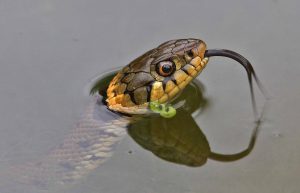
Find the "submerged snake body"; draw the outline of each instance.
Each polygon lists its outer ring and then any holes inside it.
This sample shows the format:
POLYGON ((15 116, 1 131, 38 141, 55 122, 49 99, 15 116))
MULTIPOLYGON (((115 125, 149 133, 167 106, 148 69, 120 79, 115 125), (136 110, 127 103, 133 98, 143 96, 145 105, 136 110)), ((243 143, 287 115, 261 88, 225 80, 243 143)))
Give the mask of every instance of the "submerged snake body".
POLYGON ((61 145, 60 145, 40 160, 12 168, 7 175, 10 175, 12 180, 18 183, 44 188, 52 187, 56 184, 72 183, 86 175, 112 156, 114 148, 123 137, 126 136, 126 127, 130 121, 128 117, 122 117, 108 110, 106 106, 101 103, 99 99, 96 98, 91 101, 85 112, 69 135, 68 134, 61 145))

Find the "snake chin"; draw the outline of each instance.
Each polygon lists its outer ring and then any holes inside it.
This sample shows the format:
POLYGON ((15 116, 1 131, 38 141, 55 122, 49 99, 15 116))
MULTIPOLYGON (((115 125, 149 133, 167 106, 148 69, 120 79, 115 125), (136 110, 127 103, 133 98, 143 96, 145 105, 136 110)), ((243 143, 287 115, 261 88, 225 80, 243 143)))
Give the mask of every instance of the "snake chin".
POLYGON ((121 113, 132 115, 142 115, 151 113, 151 112, 149 108, 149 103, 147 103, 140 105, 136 105, 132 107, 125 107, 120 104, 117 104, 109 106, 108 107, 110 110, 121 113))

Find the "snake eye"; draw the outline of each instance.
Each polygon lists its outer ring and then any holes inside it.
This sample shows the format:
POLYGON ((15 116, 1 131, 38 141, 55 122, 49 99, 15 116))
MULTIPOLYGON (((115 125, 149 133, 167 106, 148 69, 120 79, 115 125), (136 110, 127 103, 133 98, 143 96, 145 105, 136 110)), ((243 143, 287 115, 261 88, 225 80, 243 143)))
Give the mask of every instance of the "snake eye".
POLYGON ((156 70, 159 75, 166 77, 166 76, 170 76, 176 69, 176 68, 175 64, 170 61, 162 61, 164 62, 160 62, 157 66, 157 69, 156 70))

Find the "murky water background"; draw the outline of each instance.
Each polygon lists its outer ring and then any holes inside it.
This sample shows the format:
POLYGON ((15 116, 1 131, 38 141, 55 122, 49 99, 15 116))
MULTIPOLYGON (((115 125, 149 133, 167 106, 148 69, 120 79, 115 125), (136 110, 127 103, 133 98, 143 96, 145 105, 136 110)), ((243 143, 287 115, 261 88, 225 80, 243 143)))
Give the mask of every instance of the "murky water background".
MULTIPOLYGON (((134 193, 171 192, 178 193, 215 192, 298 192, 300 188, 298 181, 300 154, 298 121, 300 113, 300 90, 298 84, 300 80, 299 53, 299 3, 295 1, 270 0, 266 1, 231 1, 223 2, 201 1, 153 1, 149 2, 133 1, 111 2, 66 0, 68 1, 48 0, 41 1, 5 0, 0 2, 0 123, 0 172, 12 165, 17 165, 43 156, 54 146, 60 143, 72 128, 88 102, 88 98, 84 91, 90 80, 98 74, 109 69, 124 65, 146 51, 169 39, 192 37, 203 39, 210 48, 226 48, 239 52, 251 61, 258 75, 272 96, 268 104, 255 148, 250 155, 237 162, 224 163, 210 160, 202 167, 194 168, 173 164, 162 160, 144 149, 128 136, 118 146, 113 157, 85 178, 72 187, 65 187, 54 192, 125 193, 134 193)), ((198 78, 204 86, 203 94, 209 104, 196 120, 209 141, 211 149, 217 152, 232 153, 243 150, 248 144, 254 124, 246 75, 243 68, 231 60, 219 58, 213 58, 198 78)), ((262 96, 258 92, 260 108, 263 102, 262 96)))

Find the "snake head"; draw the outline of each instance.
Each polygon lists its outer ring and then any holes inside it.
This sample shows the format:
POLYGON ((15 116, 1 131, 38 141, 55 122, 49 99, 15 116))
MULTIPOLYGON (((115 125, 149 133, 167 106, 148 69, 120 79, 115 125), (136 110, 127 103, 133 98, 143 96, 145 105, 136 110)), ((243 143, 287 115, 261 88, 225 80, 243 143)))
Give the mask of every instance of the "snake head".
POLYGON ((202 70, 206 65, 209 59, 204 57, 206 45, 202 40, 196 39, 180 39, 168 41, 147 52, 130 63, 119 72, 117 74, 110 83, 107 92, 107 105, 110 110, 128 114, 143 114, 149 110, 149 106, 151 102, 168 103, 178 95, 202 70))

